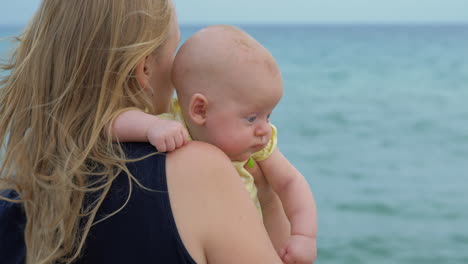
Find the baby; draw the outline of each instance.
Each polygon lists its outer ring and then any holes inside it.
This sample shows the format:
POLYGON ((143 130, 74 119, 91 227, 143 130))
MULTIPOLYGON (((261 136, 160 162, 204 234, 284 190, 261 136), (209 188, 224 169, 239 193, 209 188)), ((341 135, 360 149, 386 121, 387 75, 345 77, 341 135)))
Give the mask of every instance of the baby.
POLYGON ((279 196, 291 225, 291 234, 286 243, 279 251, 280 256, 285 263, 312 263, 316 256, 316 233, 317 225, 315 203, 307 183, 301 174, 281 153, 276 146, 276 129, 269 121, 270 115, 282 96, 283 91, 281 74, 273 57, 264 47, 246 33, 236 28, 228 26, 213 26, 204 29, 193 35, 179 50, 174 61, 172 75, 178 98, 172 102, 169 113, 163 114, 158 117, 134 110, 124 112, 117 117, 112 127, 113 137, 121 141, 128 141, 136 139, 127 135, 146 133, 145 137, 136 140, 149 141, 160 151, 171 151, 185 144, 188 138, 210 143, 221 149, 231 160, 242 178, 253 200, 260 211, 257 192, 252 175, 245 170, 244 165, 253 166, 256 160, 268 182, 279 196))

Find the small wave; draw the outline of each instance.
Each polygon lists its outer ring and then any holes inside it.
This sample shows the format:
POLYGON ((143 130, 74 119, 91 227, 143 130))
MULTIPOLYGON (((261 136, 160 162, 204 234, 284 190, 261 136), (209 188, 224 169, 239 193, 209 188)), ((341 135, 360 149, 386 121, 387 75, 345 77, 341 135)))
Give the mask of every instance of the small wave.
POLYGON ((416 131, 417 132, 429 131, 433 129, 435 125, 435 122, 431 120, 419 120, 416 122, 411 126, 412 130, 416 131))
POLYGON ((370 255, 382 257, 390 257, 392 254, 392 250, 386 247, 384 239, 375 236, 371 236, 365 238, 352 240, 350 246, 360 252, 365 252, 369 254, 370 255))
POLYGON ((460 244, 468 244, 468 235, 456 234, 451 236, 451 240, 455 243, 460 244))
POLYGON ((346 125, 349 123, 344 113, 342 112, 330 112, 320 117, 323 121, 331 121, 336 124, 339 125, 346 125))
POLYGON ((371 213, 381 215, 395 215, 397 214, 397 210, 396 210, 390 206, 382 203, 370 203, 368 204, 341 204, 337 206, 338 211, 339 210, 356 212, 371 213))
POLYGON ((345 81, 349 79, 350 77, 349 73, 342 71, 331 71, 326 75, 328 75, 328 79, 332 81, 345 81))

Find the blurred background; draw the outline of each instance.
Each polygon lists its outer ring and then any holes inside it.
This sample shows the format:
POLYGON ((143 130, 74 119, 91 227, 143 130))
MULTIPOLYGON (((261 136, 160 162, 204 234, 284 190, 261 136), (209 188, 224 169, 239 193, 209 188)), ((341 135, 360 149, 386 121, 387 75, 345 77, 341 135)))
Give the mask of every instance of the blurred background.
MULTIPOLYGON (((315 195, 319 213, 318 264, 367 263, 468 263, 468 0, 424 0, 418 1, 396 0, 287 0, 245 0, 229 1, 209 0, 187 1, 175 0, 183 39, 208 24, 234 24, 244 29, 270 50, 280 66, 284 80, 285 95, 271 117, 279 130, 279 148, 306 177, 315 195)), ((3 1, 0 5, 0 38, 18 34, 38 7, 40 0, 3 1)), ((5 57, 14 44, 3 40, 0 44, 0 54, 5 57)))

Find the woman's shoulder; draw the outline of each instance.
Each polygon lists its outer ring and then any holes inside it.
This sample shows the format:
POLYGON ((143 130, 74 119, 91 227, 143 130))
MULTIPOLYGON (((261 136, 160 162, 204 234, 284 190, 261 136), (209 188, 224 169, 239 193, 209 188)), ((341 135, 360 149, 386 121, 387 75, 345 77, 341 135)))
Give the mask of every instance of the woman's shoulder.
POLYGON ((196 141, 189 141, 186 145, 180 148, 175 151, 168 153, 168 160, 174 160, 177 162, 182 161, 189 162, 189 165, 204 167, 203 165, 213 165, 216 163, 226 164, 230 163, 229 157, 218 148, 210 144, 204 142, 196 141))
POLYGON ((167 154, 166 161, 166 169, 168 184, 175 183, 179 180, 186 183, 191 182, 191 188, 195 191, 208 191, 212 188, 218 188, 222 185, 236 185, 243 186, 235 169, 227 155, 218 148, 208 143, 194 141, 190 141, 187 145, 167 154))
POLYGON ((177 228, 186 248, 197 263, 280 263, 263 226, 262 222, 254 205, 251 201, 240 178, 228 157, 216 147, 206 143, 193 141, 181 148, 167 154, 166 166, 167 180, 170 202, 177 228))

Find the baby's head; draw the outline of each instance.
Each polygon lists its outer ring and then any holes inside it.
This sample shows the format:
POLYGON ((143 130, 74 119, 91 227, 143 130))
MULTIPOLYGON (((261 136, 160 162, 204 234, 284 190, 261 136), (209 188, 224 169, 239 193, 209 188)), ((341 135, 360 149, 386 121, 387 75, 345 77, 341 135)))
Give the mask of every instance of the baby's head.
POLYGON ((270 137, 271 131, 268 117, 282 96, 282 78, 278 67, 272 55, 259 43, 242 30, 229 26, 212 26, 199 31, 186 41, 177 54, 174 63, 172 76, 184 117, 190 132, 193 138, 216 145, 222 150, 233 160, 246 160, 252 153, 262 149, 270 137))

